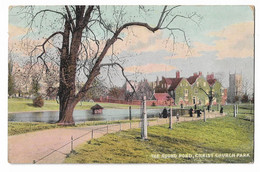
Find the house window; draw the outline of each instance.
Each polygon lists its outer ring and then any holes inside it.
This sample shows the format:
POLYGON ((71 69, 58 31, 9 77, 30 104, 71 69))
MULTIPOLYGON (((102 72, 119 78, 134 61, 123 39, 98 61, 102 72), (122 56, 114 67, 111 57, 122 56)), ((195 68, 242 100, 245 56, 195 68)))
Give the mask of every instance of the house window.
POLYGON ((198 92, 198 89, 197 88, 194 90, 195 94, 199 93, 198 92))
POLYGON ((196 97, 193 97, 193 104, 196 104, 196 97))
POLYGON ((204 88, 206 86, 206 82, 204 82, 203 86, 204 84, 204 88))
POLYGON ((221 95, 223 96, 224 94, 224 92, 222 88, 220 90, 221 95))
POLYGON ((188 89, 185 89, 185 96, 188 96, 188 89))

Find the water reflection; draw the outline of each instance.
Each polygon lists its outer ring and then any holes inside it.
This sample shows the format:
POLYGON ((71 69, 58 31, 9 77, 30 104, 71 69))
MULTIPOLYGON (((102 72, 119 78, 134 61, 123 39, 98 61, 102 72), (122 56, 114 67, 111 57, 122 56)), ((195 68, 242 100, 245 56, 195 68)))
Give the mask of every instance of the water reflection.
MULTIPOLYGON (((129 110, 127 109, 104 109, 102 114, 97 114, 93 115, 91 110, 75 110, 73 114, 74 120, 75 122, 94 121, 107 121, 118 120, 129 119, 129 110)), ((8 121, 21 122, 41 122, 54 123, 59 120, 58 119, 59 115, 58 111, 47 111, 43 112, 32 112, 16 113, 12 113, 8 114, 8 121)), ((148 108, 147 113, 148 118, 158 116, 158 113, 161 112, 161 109, 149 109, 148 108)), ((140 118, 140 109, 132 109, 132 118, 140 118)))

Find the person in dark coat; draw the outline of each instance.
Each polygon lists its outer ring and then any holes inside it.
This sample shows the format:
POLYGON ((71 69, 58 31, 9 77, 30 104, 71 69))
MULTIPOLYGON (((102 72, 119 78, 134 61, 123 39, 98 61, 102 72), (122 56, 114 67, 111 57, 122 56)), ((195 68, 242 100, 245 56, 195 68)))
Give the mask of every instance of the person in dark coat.
POLYGON ((163 117, 163 118, 167 118, 168 114, 167 110, 168 109, 164 108, 162 113, 163 117))
POLYGON ((196 103, 194 106, 194 109, 196 112, 197 108, 196 103))
POLYGON ((200 117, 201 112, 200 108, 198 111, 197 109, 197 117, 200 117))
POLYGON ((220 113, 221 114, 223 114, 223 106, 221 106, 220 113))
POLYGON ((189 112, 190 117, 193 117, 193 109, 191 108, 190 107, 189 112))

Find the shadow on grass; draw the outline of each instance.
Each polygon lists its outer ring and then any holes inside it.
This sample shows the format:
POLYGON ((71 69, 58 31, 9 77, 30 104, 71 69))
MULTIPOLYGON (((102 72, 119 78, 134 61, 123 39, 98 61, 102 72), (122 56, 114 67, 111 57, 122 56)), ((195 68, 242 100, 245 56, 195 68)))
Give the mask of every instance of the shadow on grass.
POLYGON ((26 105, 32 107, 36 107, 32 104, 34 103, 26 103, 26 105))

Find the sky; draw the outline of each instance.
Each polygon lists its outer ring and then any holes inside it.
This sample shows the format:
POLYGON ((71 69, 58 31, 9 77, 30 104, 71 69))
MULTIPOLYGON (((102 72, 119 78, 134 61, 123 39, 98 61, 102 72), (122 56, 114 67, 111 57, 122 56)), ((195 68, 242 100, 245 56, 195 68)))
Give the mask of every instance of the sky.
MULTIPOLYGON (((139 81, 143 79, 148 79, 148 81, 155 81, 157 76, 161 79, 162 76, 169 77, 175 77, 176 70, 180 71, 181 77, 189 77, 195 72, 201 71, 204 76, 209 73, 215 73, 216 76, 222 76, 222 84, 226 89, 228 86, 228 77, 230 73, 237 73, 242 74, 244 81, 248 82, 253 89, 254 67, 254 12, 252 7, 239 5, 233 6, 229 5, 225 6, 209 6, 197 5, 195 6, 180 6, 174 11, 173 15, 193 16, 191 19, 187 19, 179 17, 169 27, 179 28, 183 30, 186 34, 177 30, 173 32, 174 37, 166 30, 160 30, 153 33, 144 28, 138 27, 132 27, 125 30, 119 35, 124 39, 115 43, 113 47, 113 52, 121 59, 127 75, 129 79, 139 81)), ((9 12, 9 47, 15 45, 15 53, 22 58, 28 57, 22 47, 18 48, 18 43, 27 32, 26 21, 21 16, 16 14, 19 8, 12 8, 9 12)), ((146 13, 142 13, 137 6, 129 6, 125 8, 126 13, 124 20, 137 21, 144 21, 153 26, 157 25, 158 18, 164 6, 145 6, 145 9, 150 9, 146 13)), ((44 37, 51 34, 54 30, 62 26, 54 15, 47 15, 50 20, 46 21, 46 28, 31 27, 35 34, 31 34, 26 38, 36 44, 42 42, 44 37), (51 23, 51 29, 49 24, 51 23)), ((102 9, 106 11, 104 19, 113 21, 113 6, 102 6, 102 9)), ((124 84, 125 80, 119 71, 117 75, 112 74, 112 78, 114 84, 120 86, 124 84)), ((112 58, 112 51, 110 50, 103 62, 109 62, 112 58)), ((56 9, 61 9, 60 5, 47 8, 56 9)), ((45 7, 35 7, 39 9, 45 7)))

